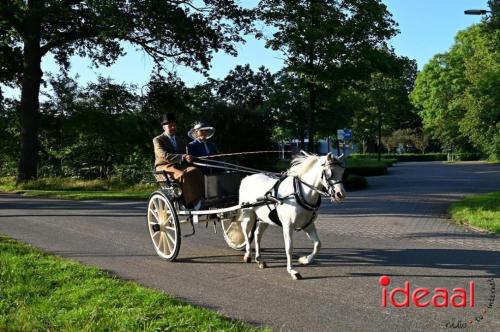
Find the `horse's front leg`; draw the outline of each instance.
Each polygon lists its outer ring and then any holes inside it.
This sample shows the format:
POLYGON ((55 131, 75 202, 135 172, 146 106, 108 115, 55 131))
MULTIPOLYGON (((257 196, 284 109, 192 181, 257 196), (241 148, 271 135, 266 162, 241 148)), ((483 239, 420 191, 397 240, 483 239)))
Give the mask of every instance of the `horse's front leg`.
POLYGON ((292 269, 293 265, 292 265, 293 243, 293 230, 292 226, 289 222, 285 222, 284 224, 283 222, 283 230, 285 246, 286 253, 287 259, 287 271, 295 281, 296 280, 302 279, 301 275, 296 271, 292 269))
POLYGON ((254 235, 255 237, 255 260, 258 265, 260 269, 266 268, 266 264, 260 257, 260 245, 263 233, 267 228, 268 224, 263 222, 257 221, 257 224, 254 235))
POLYGON ((307 256, 303 256, 299 258, 299 263, 303 265, 306 265, 312 262, 314 258, 320 250, 321 248, 321 243, 317 234, 317 231, 314 223, 311 223, 308 227, 304 229, 309 239, 313 242, 314 246, 313 250, 311 254, 307 256))

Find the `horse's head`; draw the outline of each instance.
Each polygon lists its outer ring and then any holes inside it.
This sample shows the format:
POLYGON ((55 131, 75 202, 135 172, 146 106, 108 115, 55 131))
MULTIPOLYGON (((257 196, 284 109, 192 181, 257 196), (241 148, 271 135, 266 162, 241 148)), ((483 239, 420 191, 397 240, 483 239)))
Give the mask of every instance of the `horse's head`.
POLYGON ((325 160, 322 164, 323 169, 321 181, 323 186, 329 194, 332 200, 336 202, 341 202, 346 196, 346 192, 343 185, 343 176, 345 169, 344 155, 336 157, 331 153, 329 153, 325 156, 325 160))

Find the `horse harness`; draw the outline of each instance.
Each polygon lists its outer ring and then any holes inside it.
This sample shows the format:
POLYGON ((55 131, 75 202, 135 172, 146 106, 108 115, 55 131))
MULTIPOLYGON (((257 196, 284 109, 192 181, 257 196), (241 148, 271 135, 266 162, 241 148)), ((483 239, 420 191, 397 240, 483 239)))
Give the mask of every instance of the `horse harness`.
MULTIPOLYGON (((308 211, 313 211, 312 215, 309 221, 305 225, 300 228, 295 228, 296 231, 301 231, 308 227, 315 219, 317 215, 317 212, 321 204, 321 196, 328 196, 328 192, 319 189, 301 180, 298 176, 294 176, 293 179, 294 192, 282 198, 277 198, 280 184, 289 176, 283 174, 269 191, 265 193, 266 204, 270 211, 269 216, 272 222, 282 227, 282 224, 278 217, 276 208, 278 204, 282 204, 284 200, 293 197, 301 207, 308 211), (317 203, 311 204, 305 200, 301 184, 302 184, 319 193, 317 203)), ((329 178, 326 174, 325 170, 323 170, 322 178, 325 178, 330 186, 343 182, 335 180, 332 184, 333 173, 329 178)))

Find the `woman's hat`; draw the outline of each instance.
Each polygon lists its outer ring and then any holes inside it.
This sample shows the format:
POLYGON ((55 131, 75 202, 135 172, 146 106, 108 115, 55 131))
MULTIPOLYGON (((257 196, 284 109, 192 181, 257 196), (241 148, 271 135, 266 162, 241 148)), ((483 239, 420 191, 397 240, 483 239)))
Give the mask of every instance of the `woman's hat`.
POLYGON ((197 138, 196 136, 196 132, 199 130, 203 130, 208 132, 206 136, 207 138, 208 139, 212 137, 215 133, 215 128, 207 125, 207 124, 203 122, 199 122, 195 124, 192 129, 189 130, 188 135, 189 137, 193 139, 193 140, 197 138))
POLYGON ((161 125, 164 125, 169 123, 176 122, 175 117, 175 115, 171 113, 167 113, 163 115, 163 119, 162 120, 161 125))

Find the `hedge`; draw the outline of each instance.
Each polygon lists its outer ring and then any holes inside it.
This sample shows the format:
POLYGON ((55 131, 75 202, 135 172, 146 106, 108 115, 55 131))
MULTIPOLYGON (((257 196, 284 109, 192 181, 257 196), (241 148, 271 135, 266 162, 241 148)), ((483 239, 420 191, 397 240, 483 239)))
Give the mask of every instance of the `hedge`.
MULTIPOLYGON (((383 159, 394 159, 398 161, 448 161, 448 153, 428 153, 424 154, 414 153, 406 153, 404 154, 382 154, 381 157, 383 159)), ((482 155, 478 153, 455 153, 451 155, 455 161, 463 161, 480 160, 482 159, 482 155)), ((348 157, 358 159, 374 159, 378 158, 378 153, 368 153, 366 154, 353 154, 348 157)))

